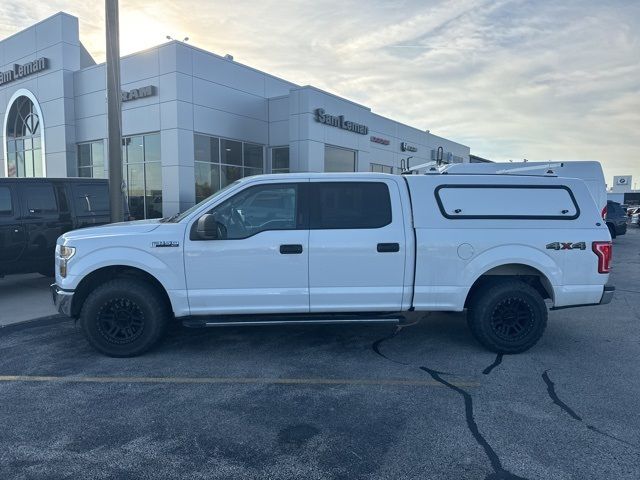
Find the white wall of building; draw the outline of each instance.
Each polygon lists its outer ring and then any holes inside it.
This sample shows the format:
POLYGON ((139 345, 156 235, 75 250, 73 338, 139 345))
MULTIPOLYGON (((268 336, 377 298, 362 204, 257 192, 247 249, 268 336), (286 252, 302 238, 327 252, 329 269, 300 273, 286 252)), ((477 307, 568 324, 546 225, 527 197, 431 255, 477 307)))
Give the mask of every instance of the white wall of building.
MULTIPOLYGON (((398 168, 402 159, 412 156, 411 165, 431 161, 431 151, 440 147, 468 162, 470 148, 375 114, 367 107, 310 86, 301 87, 271 75, 184 43, 173 41, 121 58, 121 81, 123 92, 152 85, 156 94, 123 103, 122 130, 124 136, 160 132, 163 191, 163 213, 167 215, 186 208, 195 202, 194 133, 198 133, 264 145, 265 167, 270 168, 270 147, 290 146, 290 171, 323 171, 325 144, 356 151, 358 171, 369 171, 371 162, 398 168), (313 112, 320 107, 328 113, 368 126, 368 133, 364 135, 319 123, 313 112), (404 152, 399 148, 404 141, 416 148, 417 152, 404 152), (383 138, 390 143, 385 145, 371 141, 372 136, 383 138)), ((17 89, 26 88, 33 93, 42 109, 45 128, 47 177, 77 176, 77 143, 103 141, 106 159, 107 120, 104 64, 95 65, 80 43, 77 18, 60 13, 0 42, 0 64, 5 71, 15 63, 24 63, 43 56, 49 59, 49 69, 0 87, 0 118, 4 118, 8 100, 17 89)))
POLYGON ((1 166, 0 171, 3 176, 5 171, 6 130, 4 122, 11 98, 20 90, 27 90, 35 97, 42 112, 42 120, 46 160, 46 175, 51 176, 66 176, 68 168, 75 164, 75 116, 73 96, 73 73, 80 68, 80 45, 77 18, 64 13, 59 13, 0 42, 0 71, 4 72, 13 68, 14 64, 22 65, 42 57, 48 58, 48 68, 44 71, 17 79, 0 87, 0 118, 2 122, 0 157, 1 166))

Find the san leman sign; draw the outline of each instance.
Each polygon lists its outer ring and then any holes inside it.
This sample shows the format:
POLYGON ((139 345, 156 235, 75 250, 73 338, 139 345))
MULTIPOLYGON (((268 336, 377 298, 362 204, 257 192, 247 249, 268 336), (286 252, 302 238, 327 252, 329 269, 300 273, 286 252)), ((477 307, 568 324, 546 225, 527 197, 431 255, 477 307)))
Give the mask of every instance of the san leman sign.
POLYGON ((0 86, 39 72, 49 68, 49 62, 48 58, 42 57, 33 61, 21 65, 17 64, 14 64, 12 69, 0 73, 0 86))
POLYGON ((315 120, 320 123, 339 128, 359 134, 363 135, 367 135, 369 131, 368 126, 351 121, 345 120, 343 115, 337 116, 326 114, 324 109, 318 107, 315 111, 315 120))

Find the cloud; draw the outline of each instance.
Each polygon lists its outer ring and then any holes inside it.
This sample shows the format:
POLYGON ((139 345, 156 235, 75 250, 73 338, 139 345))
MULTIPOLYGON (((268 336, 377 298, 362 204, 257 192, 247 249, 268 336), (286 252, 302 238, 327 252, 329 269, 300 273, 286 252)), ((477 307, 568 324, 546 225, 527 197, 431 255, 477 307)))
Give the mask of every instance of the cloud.
MULTIPOLYGON (((337 0, 320 2, 271 0, 226 2, 185 0, 174 2, 123 0, 120 6, 123 55, 161 43, 167 34, 179 39, 188 35, 192 44, 220 54, 232 53, 236 60, 300 84, 311 84, 362 103, 379 113, 469 145, 473 153, 499 160, 595 159, 603 162, 608 179, 615 174, 632 174, 640 182, 640 5, 637 1, 468 0, 449 1, 431 0, 337 0)), ((103 10, 85 2, 33 0, 27 4, 11 4, 5 7, 0 35, 8 35, 62 9, 79 17, 82 41, 100 62, 104 57, 103 10)))

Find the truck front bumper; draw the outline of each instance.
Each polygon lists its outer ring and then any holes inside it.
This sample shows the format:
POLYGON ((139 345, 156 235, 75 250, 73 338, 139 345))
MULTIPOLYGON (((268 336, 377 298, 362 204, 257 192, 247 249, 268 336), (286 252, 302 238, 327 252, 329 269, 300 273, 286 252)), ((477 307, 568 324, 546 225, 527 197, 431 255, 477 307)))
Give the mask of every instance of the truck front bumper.
POLYGON ((600 305, 607 304, 611 302, 613 298, 615 290, 615 286, 609 285, 605 285, 602 297, 599 303, 600 305))
POLYGON ((56 284, 52 284, 50 288, 52 295, 53 302, 58 312, 62 314, 67 316, 71 316, 71 309, 74 292, 61 289, 56 284))

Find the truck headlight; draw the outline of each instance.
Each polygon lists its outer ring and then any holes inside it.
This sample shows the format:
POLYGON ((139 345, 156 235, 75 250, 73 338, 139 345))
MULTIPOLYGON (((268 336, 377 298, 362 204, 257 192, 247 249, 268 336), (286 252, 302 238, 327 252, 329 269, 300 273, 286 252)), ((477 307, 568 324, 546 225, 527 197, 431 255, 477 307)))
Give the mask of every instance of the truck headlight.
POLYGON ((75 247, 66 246, 62 245, 57 245, 56 250, 56 255, 58 258, 58 264, 60 276, 64 279, 67 275, 67 267, 68 261, 72 258, 76 251, 75 247))

